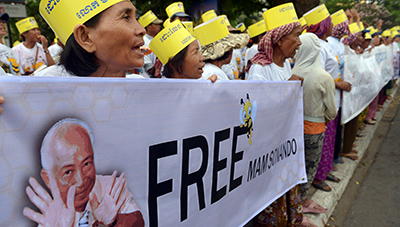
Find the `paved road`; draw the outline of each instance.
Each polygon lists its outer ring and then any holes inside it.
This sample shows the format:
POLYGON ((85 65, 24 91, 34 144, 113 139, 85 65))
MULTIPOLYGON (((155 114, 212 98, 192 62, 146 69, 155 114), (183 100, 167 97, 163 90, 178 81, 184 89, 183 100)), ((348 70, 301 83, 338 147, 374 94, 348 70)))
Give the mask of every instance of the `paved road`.
POLYGON ((400 227, 400 113, 399 109, 400 93, 399 91, 384 115, 376 132, 363 158, 359 164, 343 195, 335 209, 328 223, 329 227, 368 227, 372 226, 377 227, 400 227))

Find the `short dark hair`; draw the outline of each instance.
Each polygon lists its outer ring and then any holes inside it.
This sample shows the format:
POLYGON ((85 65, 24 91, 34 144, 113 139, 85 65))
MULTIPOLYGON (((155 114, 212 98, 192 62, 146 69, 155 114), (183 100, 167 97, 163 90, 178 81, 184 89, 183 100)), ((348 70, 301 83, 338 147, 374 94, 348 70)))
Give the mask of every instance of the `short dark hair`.
POLYGON ((168 61, 168 62, 164 67, 164 71, 163 69, 162 75, 168 78, 172 78, 173 74, 174 74, 175 70, 179 73, 181 74, 183 73, 182 68, 184 64, 184 59, 185 59, 188 48, 189 45, 188 45, 172 58, 168 61))
MULTIPOLYGON (((89 53, 79 45, 75 39, 74 34, 71 34, 66 43, 63 51, 61 55, 59 64, 64 66, 67 72, 77 76, 88 76, 92 74, 97 71, 100 66, 97 58, 94 53, 89 53)), ((103 13, 101 12, 83 24, 88 27, 95 27, 98 23, 103 13)))

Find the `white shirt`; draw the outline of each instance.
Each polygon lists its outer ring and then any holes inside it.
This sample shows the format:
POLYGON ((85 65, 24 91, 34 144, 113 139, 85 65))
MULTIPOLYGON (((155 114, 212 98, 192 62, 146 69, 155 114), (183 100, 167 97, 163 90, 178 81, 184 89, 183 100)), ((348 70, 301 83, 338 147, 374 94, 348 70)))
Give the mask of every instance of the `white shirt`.
MULTIPOLYGON (((153 67, 157 58, 153 51, 152 53, 148 54, 144 56, 144 63, 145 61, 144 67, 145 71, 147 71, 153 67)), ((150 42, 153 40, 153 37, 147 34, 145 34, 144 39, 143 37, 145 43, 144 45, 145 47, 149 47, 150 42)))
POLYGON ((248 61, 255 56, 258 52, 258 44, 254 44, 254 45, 247 49, 245 57, 245 67, 247 67, 248 61))
POLYGON ((59 62, 62 51, 63 53, 63 48, 57 44, 52 44, 54 45, 51 45, 48 49, 51 56, 57 65, 58 61, 59 62))
POLYGON ((252 64, 250 68, 248 76, 248 80, 252 80, 273 81, 285 81, 289 79, 292 76, 290 62, 287 60, 285 60, 284 65, 284 67, 281 67, 273 63, 262 66, 257 64, 252 64))
POLYGON ((203 66, 203 70, 202 77, 199 79, 206 80, 210 77, 210 76, 215 75, 218 77, 218 80, 229 80, 228 76, 227 76, 223 70, 216 66, 210 63, 206 63, 204 67, 203 66))
POLYGON ((230 63, 222 66, 222 69, 228 77, 228 78, 232 80, 234 79, 238 79, 241 59, 242 54, 240 49, 234 49, 232 55, 232 57, 230 63))
POLYGON ((22 44, 24 43, 21 43, 11 49, 18 54, 20 59, 20 63, 21 67, 24 72, 30 71, 34 71, 42 65, 47 65, 46 55, 43 48, 41 44, 37 43, 36 44, 32 49, 29 49, 22 44), (37 53, 37 57, 36 57, 36 53, 37 53))
MULTIPOLYGON (((34 76, 45 77, 78 77, 75 75, 71 74, 68 72, 66 70, 63 65, 62 65, 56 64, 58 65, 53 65, 46 68, 36 73, 34 73, 34 76)), ((145 78, 141 75, 135 74, 128 74, 127 72, 126 78, 144 79, 142 78, 145 78)))
MULTIPOLYGON (((10 74, 18 76, 23 74, 23 72, 21 69, 20 64, 20 60, 18 54, 15 53, 12 49, 5 45, 1 44, 0 45, 0 61, 8 67, 10 71, 10 74)), ((2 74, 0 74, 0 75, 4 75, 2 74)))
MULTIPOLYGON (((321 64, 322 68, 326 70, 332 77, 335 81, 337 81, 341 75, 340 76, 339 67, 339 58, 335 51, 334 51, 329 43, 321 39, 320 38, 321 50, 321 64)), ((337 109, 339 109, 341 105, 341 98, 340 96, 341 92, 339 89, 335 89, 335 100, 337 109)))

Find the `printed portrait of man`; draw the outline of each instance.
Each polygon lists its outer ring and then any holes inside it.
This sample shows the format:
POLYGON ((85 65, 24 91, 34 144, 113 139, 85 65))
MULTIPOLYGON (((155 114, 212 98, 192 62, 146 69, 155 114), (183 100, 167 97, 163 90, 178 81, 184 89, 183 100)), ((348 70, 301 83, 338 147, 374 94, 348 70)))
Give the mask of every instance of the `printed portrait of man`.
POLYGON ((41 212, 37 212, 26 206, 23 211, 24 215, 44 227, 67 226, 136 226, 144 226, 144 221, 141 213, 134 201, 132 195, 128 190, 124 172, 117 178, 117 170, 110 176, 96 175, 93 148, 93 135, 89 126, 83 121, 71 118, 67 118, 56 123, 46 134, 43 140, 40 152, 42 165, 41 176, 51 195, 41 186, 35 178, 31 177, 26 192, 30 200, 41 212))

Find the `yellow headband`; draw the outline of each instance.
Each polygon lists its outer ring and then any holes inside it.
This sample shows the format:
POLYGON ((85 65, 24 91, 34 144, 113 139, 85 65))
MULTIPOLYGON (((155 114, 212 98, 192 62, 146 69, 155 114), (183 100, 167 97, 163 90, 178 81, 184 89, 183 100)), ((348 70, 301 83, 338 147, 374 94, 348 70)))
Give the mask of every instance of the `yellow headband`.
POLYGON ((243 22, 239 24, 236 26, 236 29, 241 30, 239 31, 244 32, 246 29, 246 27, 244 23, 243 22))
POLYGON ((365 40, 370 39, 372 39, 372 37, 370 33, 368 32, 369 33, 365 33, 365 40))
POLYGON ((126 1, 124 0, 98 0, 91 2, 80 0, 62 0, 58 1, 48 0, 43 0, 40 2, 39 9, 40 13, 42 16, 52 29, 53 31, 59 35, 61 41, 65 44, 67 40, 73 32, 75 26, 79 24, 83 24, 98 14, 119 2, 126 1))
POLYGON ((206 12, 201 15, 201 17, 203 21, 204 22, 205 22, 217 17, 217 15, 214 10, 210 10, 206 12))
POLYGON ((395 38, 395 36, 400 35, 400 33, 396 30, 394 31, 392 31, 391 36, 393 38, 395 38))
POLYGON ((347 20, 347 17, 343 9, 340 10, 331 15, 333 25, 335 26, 347 20))
POLYGON ((268 31, 284 25, 296 22, 299 22, 293 3, 287 3, 275 7, 268 10, 263 13, 263 17, 268 31))
POLYGON ((157 19, 157 17, 150 9, 149 11, 138 19, 138 21, 144 28, 148 26, 150 24, 157 19))
POLYGON ((330 16, 330 15, 325 5, 323 4, 312 9, 306 13, 304 15, 305 20, 306 18, 307 23, 309 26, 318 24, 319 23, 325 19, 330 16))
POLYGON ((200 42, 201 45, 204 46, 219 40, 225 37, 229 34, 229 31, 227 27, 225 19, 222 15, 211 20, 201 24, 194 28, 194 32, 196 36, 200 42))
POLYGON ((149 45, 150 48, 156 55, 165 66, 171 57, 173 57, 177 54, 183 49, 191 43, 197 39, 191 35, 189 31, 185 28, 179 20, 175 20, 169 24, 155 36, 149 45))
POLYGON ((36 21, 34 17, 29 17, 27 18, 26 18, 17 22, 16 25, 17 28, 20 34, 21 34, 29 30, 34 28, 38 28, 37 22, 36 21))
POLYGON ((169 18, 170 18, 175 14, 180 12, 185 13, 184 7, 182 2, 177 2, 170 4, 166 9, 166 10, 168 17, 169 18))
POLYGON ((194 34, 193 23, 192 21, 183 21, 185 22, 181 22, 192 35, 195 36, 194 34))
POLYGON ((254 24, 249 26, 247 31, 251 38, 252 38, 261 34, 267 31, 264 20, 262 20, 254 24))

